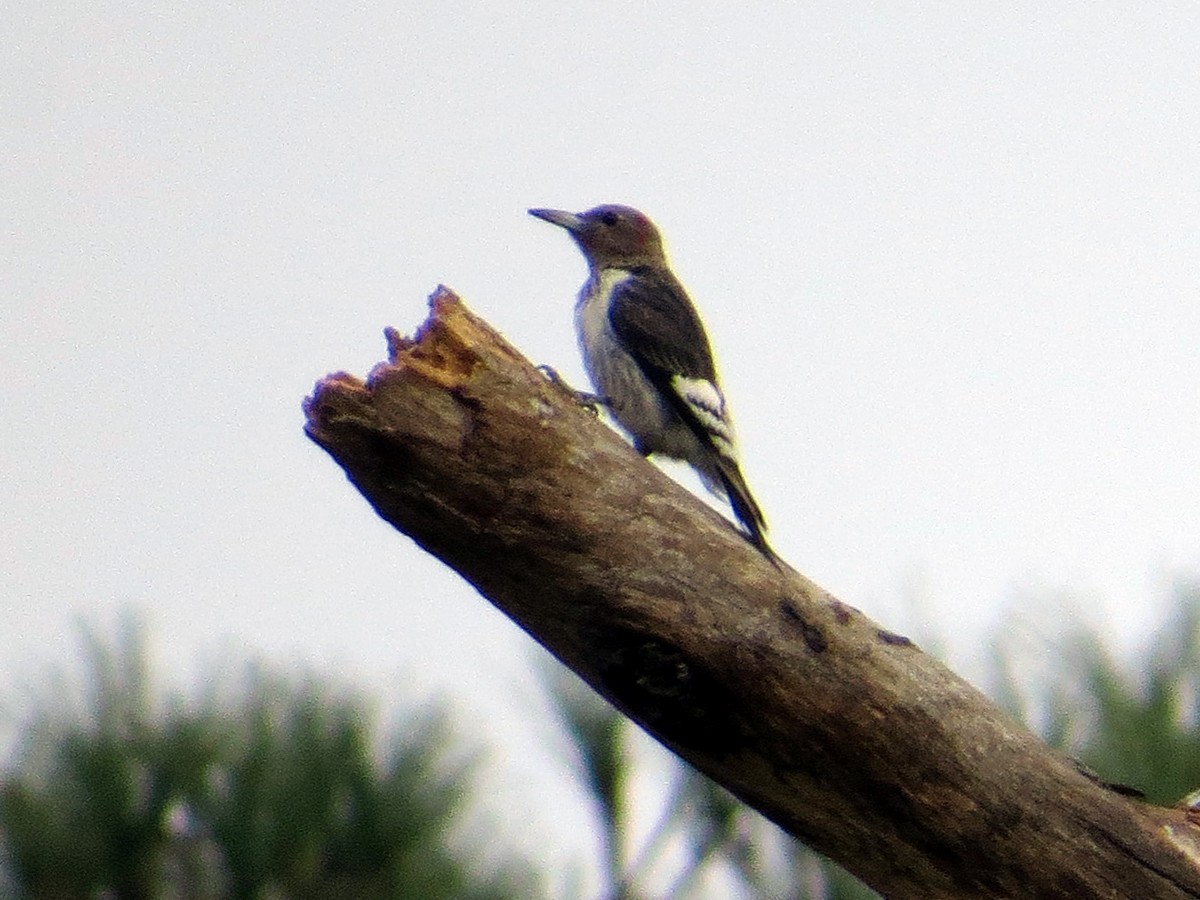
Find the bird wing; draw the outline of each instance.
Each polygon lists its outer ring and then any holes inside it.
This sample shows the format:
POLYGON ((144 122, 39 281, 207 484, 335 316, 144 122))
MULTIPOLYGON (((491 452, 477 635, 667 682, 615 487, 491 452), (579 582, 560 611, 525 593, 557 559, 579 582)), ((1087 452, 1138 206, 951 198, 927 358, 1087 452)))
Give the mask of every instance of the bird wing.
POLYGON ((616 286, 609 305, 609 320, 614 332, 648 376, 680 376, 716 383, 716 373, 710 346, 703 327, 682 286, 669 273, 647 268, 631 269, 630 276, 616 286))
POLYGON ((609 304, 609 321, 614 332, 646 376, 668 400, 678 415, 703 445, 710 448, 716 476, 733 507, 736 517, 747 528, 752 541, 773 561, 776 557, 765 539, 766 519, 746 484, 739 465, 733 430, 717 380, 712 353, 704 328, 682 286, 670 273, 648 268, 631 270, 631 276, 618 283, 609 304))
POLYGON ((726 413, 724 398, 718 386, 712 354, 703 326, 683 288, 669 272, 653 268, 631 270, 631 276, 616 284, 609 306, 610 324, 625 350, 632 356, 645 375, 669 401, 684 422, 704 444, 717 443, 724 454, 736 458, 732 428, 726 413))

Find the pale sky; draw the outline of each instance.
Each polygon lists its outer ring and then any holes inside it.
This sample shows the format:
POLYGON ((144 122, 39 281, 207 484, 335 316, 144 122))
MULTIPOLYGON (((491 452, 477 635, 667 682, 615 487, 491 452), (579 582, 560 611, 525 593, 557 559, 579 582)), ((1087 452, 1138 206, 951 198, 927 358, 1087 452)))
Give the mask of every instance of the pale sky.
POLYGON ((585 265, 565 235, 525 214, 529 206, 636 205, 660 224, 676 270, 706 318, 741 439, 747 475, 772 524, 773 545, 796 567, 888 627, 939 636, 954 667, 975 678, 1001 612, 1026 609, 1049 654, 1071 608, 1046 604, 1065 595, 1124 652, 1133 652, 1158 621, 1173 582, 1200 574, 1200 53, 1200 8, 1192 4, 687 4, 409 4, 369 6, 27 4, 7 9, 0 65, 0 298, 0 489, 0 682, 15 688, 74 658, 79 620, 107 630, 124 607, 141 612, 163 673, 182 682, 209 661, 253 655, 336 674, 387 697, 453 696, 483 735, 527 731, 539 705, 530 671, 530 641, 455 576, 377 519, 330 459, 303 436, 300 402, 320 375, 343 368, 361 375, 384 355, 383 326, 410 332, 426 317, 425 297, 443 281, 532 358, 584 386, 570 315, 585 265))

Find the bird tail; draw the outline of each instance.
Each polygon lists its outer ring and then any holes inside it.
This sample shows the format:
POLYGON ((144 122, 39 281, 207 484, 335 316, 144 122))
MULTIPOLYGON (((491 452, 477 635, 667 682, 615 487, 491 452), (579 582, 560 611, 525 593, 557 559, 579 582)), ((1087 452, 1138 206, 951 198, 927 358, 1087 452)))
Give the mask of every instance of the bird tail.
POLYGON ((736 518, 744 528, 751 543, 773 563, 778 566, 780 560, 768 543, 766 536, 767 526, 764 514, 751 493, 737 462, 717 452, 715 462, 716 484, 710 483, 710 488, 715 487, 726 496, 732 507, 736 518))
POLYGON ((747 485, 739 467, 732 423, 726 413, 724 399, 712 378, 695 379, 676 376, 666 383, 655 382, 698 444, 694 451, 675 454, 688 460, 711 492, 728 499, 750 542, 778 568, 781 561, 768 544, 765 534, 767 528, 765 518, 747 485))

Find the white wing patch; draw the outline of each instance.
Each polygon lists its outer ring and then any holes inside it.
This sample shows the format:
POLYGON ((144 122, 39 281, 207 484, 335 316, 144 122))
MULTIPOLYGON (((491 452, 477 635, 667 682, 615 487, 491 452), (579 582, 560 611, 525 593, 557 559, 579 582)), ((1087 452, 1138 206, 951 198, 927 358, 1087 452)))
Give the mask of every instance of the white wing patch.
POLYGON ((705 379, 697 379, 676 375, 671 382, 672 388, 691 410, 710 436, 714 447, 723 455, 736 461, 737 456, 734 433, 732 423, 726 412, 725 400, 717 385, 705 379))

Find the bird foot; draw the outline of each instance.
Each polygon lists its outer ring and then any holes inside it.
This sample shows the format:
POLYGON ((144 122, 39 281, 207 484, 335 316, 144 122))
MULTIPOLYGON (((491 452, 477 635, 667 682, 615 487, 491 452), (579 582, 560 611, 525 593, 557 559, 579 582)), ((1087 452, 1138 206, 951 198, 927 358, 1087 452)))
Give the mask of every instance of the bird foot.
POLYGON ((582 406, 587 409, 594 415, 599 415, 600 408, 608 405, 608 399, 600 395, 576 390, 567 383, 552 366, 546 365, 536 366, 549 381, 568 393, 582 406))

